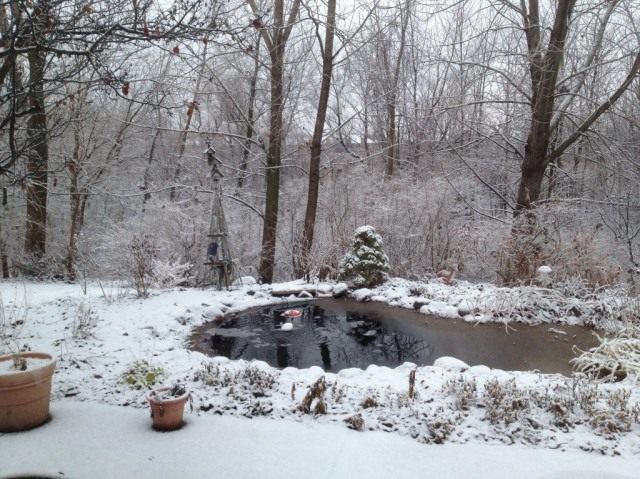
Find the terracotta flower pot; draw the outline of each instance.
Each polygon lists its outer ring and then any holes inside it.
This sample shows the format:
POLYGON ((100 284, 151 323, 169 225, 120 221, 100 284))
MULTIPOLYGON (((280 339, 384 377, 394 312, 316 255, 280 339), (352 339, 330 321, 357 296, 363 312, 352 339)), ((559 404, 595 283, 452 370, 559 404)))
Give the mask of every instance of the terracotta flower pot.
MULTIPOLYGON (((26 352, 16 354, 27 360, 27 369, 23 371, 0 367, 0 432, 11 432, 24 430, 38 426, 47 421, 49 413, 51 382, 56 363, 55 359, 50 354, 33 352, 26 352), (29 358, 41 360, 29 365, 29 358)), ((0 359, 0 364, 13 360, 16 355, 3 355, 0 359)))
POLYGON ((166 431, 176 430, 181 428, 183 424, 183 417, 185 404, 190 397, 190 393, 186 392, 179 396, 175 397, 167 397, 168 393, 174 388, 168 387, 162 387, 152 391, 147 398, 151 408, 151 416, 153 423, 153 428, 157 430, 166 431))

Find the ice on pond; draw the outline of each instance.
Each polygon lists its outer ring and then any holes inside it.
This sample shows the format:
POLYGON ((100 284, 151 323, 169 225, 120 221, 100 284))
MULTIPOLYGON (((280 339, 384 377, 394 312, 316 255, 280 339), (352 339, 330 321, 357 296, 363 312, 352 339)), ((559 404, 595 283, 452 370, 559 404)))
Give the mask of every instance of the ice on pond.
MULTIPOLYGON (((292 366, 299 368, 318 366, 329 372, 353 367, 366 368, 372 364, 395 367, 408 361, 421 366, 434 364, 435 359, 448 356, 463 361, 464 367, 457 363, 455 367, 462 370, 474 365, 484 365, 505 370, 538 370, 542 372, 567 374, 571 372, 570 359, 574 357, 572 346, 585 350, 594 345, 595 340, 587 328, 563 327, 567 341, 555 341, 546 324, 537 327, 523 326, 508 332, 499 324, 472 325, 461 320, 445 319, 419 314, 411 310, 370 303, 365 304, 349 301, 323 299, 295 306, 302 312, 300 318, 289 319, 285 314, 289 307, 283 305, 250 310, 229 316, 215 327, 205 325, 195 331, 192 340, 195 349, 212 356, 223 356, 235 359, 260 360, 281 368, 292 366)), ((439 365, 449 369, 455 366, 441 361, 439 365)))
POLYGON ((256 336, 258 333, 252 330, 248 330, 239 328, 228 328, 216 327, 207 329, 207 333, 213 336, 215 335, 224 337, 237 338, 250 338, 256 336))

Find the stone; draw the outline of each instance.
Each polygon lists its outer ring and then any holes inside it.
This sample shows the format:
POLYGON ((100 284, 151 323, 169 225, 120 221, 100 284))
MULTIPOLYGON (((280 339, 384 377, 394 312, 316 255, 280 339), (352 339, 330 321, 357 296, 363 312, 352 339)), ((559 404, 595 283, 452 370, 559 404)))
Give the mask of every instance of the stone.
POLYGON ((347 295, 348 291, 348 286, 344 283, 338 283, 333 287, 333 291, 332 293, 334 298, 339 298, 344 297, 347 295))
POLYGON ((434 366, 441 368, 447 371, 454 372, 463 372, 469 369, 469 365, 466 363, 456 358, 447 356, 444 356, 439 358, 434 362, 434 366))

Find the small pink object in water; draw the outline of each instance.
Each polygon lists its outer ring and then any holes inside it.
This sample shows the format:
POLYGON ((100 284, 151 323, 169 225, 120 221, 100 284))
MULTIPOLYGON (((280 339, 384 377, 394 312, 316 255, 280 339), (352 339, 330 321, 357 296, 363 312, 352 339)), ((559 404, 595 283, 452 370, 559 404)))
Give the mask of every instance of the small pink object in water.
POLYGON ((283 316, 284 316, 291 319, 301 317, 302 314, 300 310, 296 309, 292 309, 284 311, 283 316))

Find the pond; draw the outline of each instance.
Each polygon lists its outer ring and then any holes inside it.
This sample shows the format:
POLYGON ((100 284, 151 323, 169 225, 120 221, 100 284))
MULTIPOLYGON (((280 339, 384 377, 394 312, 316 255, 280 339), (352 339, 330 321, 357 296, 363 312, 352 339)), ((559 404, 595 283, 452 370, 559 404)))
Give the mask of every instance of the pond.
POLYGON ((572 349, 574 345, 583 350, 595 345, 597 341, 588 328, 551 325, 531 326, 515 323, 507 327, 497 324, 471 324, 463 321, 426 316, 410 310, 389 307, 378 303, 362 303, 328 299, 290 306, 280 305, 254 309, 230 315, 219 321, 207 323, 194 331, 190 342, 193 349, 211 356, 225 356, 232 359, 257 359, 279 368, 290 366, 304 368, 316 365, 333 372, 352 367, 365 368, 371 364, 395 367, 407 361, 422 365, 430 365, 441 356, 453 356, 471 365, 481 364, 494 368, 509 370, 538 370, 545 373, 571 374, 569 361, 574 355, 572 349), (289 321, 282 313, 292 308, 300 310, 302 315, 289 321), (286 322, 293 323, 283 328, 286 322))

